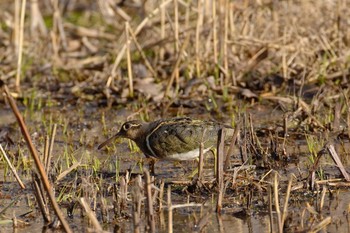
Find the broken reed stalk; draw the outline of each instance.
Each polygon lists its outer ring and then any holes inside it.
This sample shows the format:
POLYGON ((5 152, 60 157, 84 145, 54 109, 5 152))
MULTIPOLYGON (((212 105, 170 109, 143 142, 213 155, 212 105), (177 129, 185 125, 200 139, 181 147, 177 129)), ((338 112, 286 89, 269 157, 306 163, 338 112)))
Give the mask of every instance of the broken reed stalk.
POLYGON ((18 91, 20 90, 20 84, 21 72, 23 47, 24 29, 25 12, 26 6, 26 0, 22 0, 21 11, 20 15, 19 36, 19 42, 17 42, 19 46, 18 48, 17 61, 16 81, 15 84, 18 91))
POLYGON ((120 210, 122 210, 126 207, 127 199, 127 188, 128 190, 125 178, 122 176, 119 183, 120 187, 119 188, 119 196, 118 196, 120 201, 120 205, 119 206, 120 210))
POLYGON ((72 171, 74 170, 81 165, 81 162, 80 161, 76 161, 75 163, 74 161, 74 164, 64 171, 58 175, 55 181, 56 182, 57 182, 62 179, 72 171))
POLYGON ((45 169, 47 173, 48 174, 49 174, 51 161, 53 148, 55 137, 57 129, 57 124, 55 123, 52 128, 51 134, 50 137, 50 141, 48 151, 47 158, 46 156, 47 160, 45 160, 45 169))
POLYGON ((131 61, 130 46, 131 42, 129 38, 129 24, 126 20, 125 25, 126 43, 126 50, 127 66, 128 72, 129 90, 129 96, 132 97, 134 96, 133 82, 133 78, 132 65, 131 61))
POLYGON ((169 185, 167 191, 167 200, 168 216, 168 233, 173 233, 173 214, 172 210, 173 212, 171 197, 171 185, 169 185))
POLYGON ((98 221, 96 216, 94 212, 94 211, 91 210, 90 206, 86 203, 85 198, 81 197, 79 202, 84 209, 94 228, 97 232, 99 232, 103 231, 103 229, 98 221))
POLYGON ((216 178, 218 187, 218 195, 217 199, 216 212, 219 213, 221 212, 223 196, 224 188, 224 173, 223 169, 224 157, 224 153, 225 133, 226 135, 225 129, 221 129, 219 132, 218 142, 217 155, 217 174, 216 178))
POLYGON ((43 216, 44 222, 48 223, 51 222, 51 218, 47 203, 46 202, 46 198, 44 195, 44 191, 42 188, 42 183, 39 178, 37 174, 38 173, 33 172, 32 175, 32 182, 34 189, 34 193, 38 204, 40 209, 43 216))
POLYGON ((293 178, 294 174, 293 173, 290 177, 287 188, 285 200, 283 208, 282 218, 281 218, 282 224, 282 228, 283 230, 284 223, 288 213, 288 206, 290 195, 291 188, 293 180, 293 178))
MULTIPOLYGON (((226 156, 224 164, 224 171, 227 171, 228 168, 229 170, 230 164, 231 155, 233 154, 234 147, 237 140, 238 135, 240 131, 241 126, 241 122, 237 123, 239 124, 236 124, 233 135, 231 138, 230 145, 228 150, 225 156, 226 156)), ((241 162, 244 163, 244 161, 241 162)))
POLYGON ((278 174, 279 173, 275 172, 274 177, 274 181, 273 186, 274 192, 275 208, 277 216, 278 227, 278 231, 279 233, 283 233, 283 227, 281 215, 279 203, 278 183, 278 177, 277 179, 278 174))
POLYGON ((268 185, 268 196, 269 212, 270 228, 270 232, 273 232, 273 209, 272 205, 273 207, 272 202, 272 190, 271 185, 268 185))
POLYGON ((16 180, 22 189, 23 189, 27 188, 25 186, 18 175, 18 174, 15 167, 12 164, 4 150, 1 144, 0 145, 0 149, 3 156, 6 162, 10 168, 10 169, 12 172, 16 180))
POLYGON ((350 177, 343 165, 335 149, 333 144, 327 146, 327 149, 331 156, 333 160, 342 174, 346 181, 348 182, 350 181, 350 177))
POLYGON ((319 201, 320 205, 319 203, 319 208, 318 212, 321 213, 322 210, 324 205, 324 201, 326 193, 327 190, 325 185, 323 185, 320 202, 319 201))
POLYGON ((145 184, 146 196, 147 201, 146 214, 148 222, 148 227, 150 228, 150 232, 154 233, 155 231, 155 219, 153 207, 152 190, 152 184, 149 172, 146 169, 144 173, 145 175, 146 180, 145 184))
POLYGON ((60 220, 65 231, 69 233, 72 232, 67 222, 64 217, 62 212, 59 207, 54 196, 51 185, 48 179, 48 175, 47 175, 41 162, 37 151, 34 146, 27 128, 25 124, 22 116, 18 109, 16 104, 9 91, 6 85, 4 87, 4 92, 7 99, 17 120, 22 132, 24 138, 27 143, 29 149, 34 160, 45 189, 48 195, 49 199, 56 214, 59 219, 60 220))
POLYGON ((132 198, 133 202, 132 207, 134 231, 134 233, 138 233, 142 231, 140 230, 141 218, 141 211, 142 199, 143 197, 141 191, 142 183, 142 179, 140 175, 138 175, 138 177, 136 179, 135 185, 132 192, 132 198))
POLYGON ((200 151, 199 155, 198 168, 198 181, 200 182, 202 180, 203 176, 204 159, 204 154, 203 152, 204 144, 202 139, 202 142, 200 144, 200 151))
POLYGON ((159 205, 158 203, 159 209, 159 215, 160 229, 164 229, 165 223, 163 208, 163 202, 164 190, 164 186, 165 184, 163 180, 161 180, 160 187, 159 196, 158 201, 159 199, 159 205))
POLYGON ((319 232, 328 225, 332 222, 332 218, 330 216, 326 218, 317 224, 313 226, 311 230, 310 230, 307 232, 314 233, 319 232))

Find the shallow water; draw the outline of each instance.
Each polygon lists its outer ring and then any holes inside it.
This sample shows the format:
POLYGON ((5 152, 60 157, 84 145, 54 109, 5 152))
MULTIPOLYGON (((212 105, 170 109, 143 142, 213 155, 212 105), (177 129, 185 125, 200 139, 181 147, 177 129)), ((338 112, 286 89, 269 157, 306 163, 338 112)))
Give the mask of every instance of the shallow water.
MULTIPOLYGON (((107 149, 99 151, 96 148, 99 143, 117 131, 128 114, 125 110, 110 110, 104 113, 100 109, 89 106, 85 107, 76 107, 54 108, 42 109, 34 113, 26 112, 24 116, 35 144, 42 155, 44 139, 54 122, 58 125, 53 152, 53 165, 56 169, 54 174, 59 175, 74 161, 80 161, 81 165, 77 170, 91 169, 86 172, 76 173, 88 177, 95 171, 99 174, 109 174, 110 178, 105 179, 110 187, 117 179, 115 175, 119 170, 121 176, 128 170, 133 174, 142 174, 141 163, 147 164, 145 158, 137 148, 133 151, 130 150, 130 140, 119 140, 107 149), (101 122, 104 114, 106 131, 101 122)), ((241 199, 237 193, 230 193, 225 196, 222 214, 218 215, 209 209, 214 208, 215 199, 211 194, 207 195, 191 196, 177 190, 172 194, 173 204, 180 204, 185 203, 189 200, 198 203, 207 203, 203 211, 198 208, 192 208, 178 209, 174 211, 174 232, 185 232, 196 230, 196 224, 204 213, 211 213, 204 232, 229 232, 233 229, 238 232, 270 232, 270 223, 267 206, 261 205, 259 199, 267 200, 267 195, 264 191, 265 197, 259 197, 260 193, 252 193, 251 214, 238 217, 234 209, 243 209, 246 202, 241 199)), ((19 201, 5 212, 2 219, 11 219, 15 215, 18 219, 29 223, 28 226, 18 228, 16 232, 33 232, 42 231, 44 224, 40 212, 36 207, 34 197, 31 190, 30 167, 20 170, 20 176, 24 179, 27 186, 27 190, 20 190, 11 173, 3 165, 0 169, 0 180, 1 190, 0 211, 4 209, 9 203, 18 197, 19 201), (33 212, 24 216, 20 216, 31 211, 33 212)), ((328 186, 334 195, 326 194, 324 207, 317 217, 317 222, 331 215, 333 222, 326 227, 328 232, 347 232, 350 228, 347 216, 347 212, 350 204, 350 193, 347 186, 336 188, 328 186)), ((281 182, 280 187, 280 202, 282 206, 286 189, 286 182, 292 172, 298 177, 307 177, 309 156, 306 140, 294 139, 288 139, 286 150, 291 158, 289 164, 273 168, 278 170, 281 182)), ((0 109, 1 123, 0 127, 9 129, 9 135, 16 144, 12 145, 4 139, 2 143, 19 167, 23 166, 23 158, 30 158, 24 142, 9 110, 0 109), (21 148, 21 155, 18 154, 18 148, 21 148)), ((161 161, 156 164, 156 180, 164 180, 168 182, 189 180, 188 175, 196 166, 196 162, 187 162, 177 163, 166 161, 161 161)), ((291 200, 288 211, 293 219, 294 227, 299 227, 306 217, 301 215, 306 209, 306 203, 317 206, 315 197, 308 191, 303 194, 305 188, 301 188, 291 194, 291 200)), ((263 128, 269 128, 281 123, 281 112, 260 106, 257 110, 249 110, 252 114, 253 124, 256 129, 263 128)), ((119 232, 130 232, 133 228, 132 217, 118 219, 116 224, 111 222, 104 224, 104 229, 111 231, 117 228, 119 232)), ((325 174, 328 179, 340 177, 340 174, 329 155, 325 155, 321 160, 321 165, 325 174)), ((81 211, 77 207, 73 213, 73 218, 67 218, 73 230, 85 228, 87 223, 86 217, 81 217, 81 211)), ((350 164, 345 152, 349 150, 349 142, 341 141, 335 145, 346 167, 350 164)), ((160 214, 156 216, 157 228, 161 232, 167 232, 167 211, 163 210, 163 219, 160 214)), ((57 191, 76 178, 73 172, 58 183, 57 191)), ((211 168, 214 164, 212 157, 206 160, 207 172, 214 176, 211 168)), ((0 232, 12 231, 12 225, 8 223, 0 226, 0 232)), ((273 229, 277 232, 276 214, 273 213, 273 229)), ((111 193, 106 191, 106 198, 108 203, 112 203, 111 193)), ((264 169, 256 172, 266 173, 269 169, 264 169)), ((240 150, 236 149, 234 154, 238 155, 240 150)), ((299 180, 293 186, 303 182, 299 180)), ((95 211, 100 221, 99 212, 95 211)))

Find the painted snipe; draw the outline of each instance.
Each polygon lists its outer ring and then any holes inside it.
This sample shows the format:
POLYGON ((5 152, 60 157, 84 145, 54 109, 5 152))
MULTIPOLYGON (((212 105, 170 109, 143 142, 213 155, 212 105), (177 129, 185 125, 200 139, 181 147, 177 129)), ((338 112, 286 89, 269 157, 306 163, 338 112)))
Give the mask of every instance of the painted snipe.
MULTIPOLYGON (((219 130, 223 128, 232 129, 232 128, 217 122, 198 120, 196 120, 186 117, 179 118, 163 119, 148 123, 135 120, 124 123, 119 132, 99 145, 98 149, 102 148, 117 138, 127 138, 133 140, 145 155, 147 158, 174 160, 192 160, 198 158, 200 151, 201 143, 203 143, 203 153, 205 153, 211 149, 216 148, 219 130)), ((228 134, 232 134, 231 129, 228 134)))

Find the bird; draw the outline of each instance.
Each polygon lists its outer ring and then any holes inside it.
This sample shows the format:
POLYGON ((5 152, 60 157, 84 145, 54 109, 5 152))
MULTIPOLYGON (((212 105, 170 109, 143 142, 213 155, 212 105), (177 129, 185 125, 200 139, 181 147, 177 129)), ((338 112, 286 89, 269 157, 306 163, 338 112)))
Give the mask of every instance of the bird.
POLYGON ((137 120, 126 121, 121 127, 119 132, 100 144, 98 147, 99 150, 118 138, 125 138, 133 140, 144 154, 147 158, 151 158, 157 160, 173 160, 182 161, 193 160, 199 157, 201 147, 204 154, 212 149, 216 148, 220 129, 227 128, 227 136, 233 135, 233 129, 229 126, 218 122, 194 119, 189 117, 174 117, 176 118, 161 119, 151 122, 144 122, 137 120))

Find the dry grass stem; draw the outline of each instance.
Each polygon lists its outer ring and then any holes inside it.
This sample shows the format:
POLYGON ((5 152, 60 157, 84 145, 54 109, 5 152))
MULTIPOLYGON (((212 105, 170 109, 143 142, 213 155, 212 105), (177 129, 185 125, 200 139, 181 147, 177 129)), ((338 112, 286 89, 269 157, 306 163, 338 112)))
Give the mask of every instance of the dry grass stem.
POLYGON ((313 225, 312 229, 311 229, 307 232, 314 233, 321 231, 324 228, 331 223, 332 219, 330 216, 328 217, 327 217, 323 220, 314 226, 313 225))
POLYGON ((280 210, 279 201, 278 183, 278 174, 279 173, 275 172, 274 177, 274 181, 273 186, 274 194, 275 208, 277 216, 277 220, 279 232, 282 233, 283 231, 283 226, 281 214, 280 210))
POLYGON ((145 183, 146 197, 147 201, 146 214, 148 221, 148 227, 150 228, 150 232, 154 233, 156 231, 155 226, 155 216, 153 208, 152 188, 152 184, 149 172, 146 169, 144 173, 145 175, 145 179, 146 179, 145 183))
POLYGON ((216 179, 218 187, 218 195, 216 208, 216 212, 219 213, 221 212, 223 196, 224 194, 224 169, 223 171, 224 165, 224 155, 225 147, 224 149, 225 139, 225 133, 226 135, 225 129, 221 129, 219 132, 218 144, 217 157, 217 169, 216 179))
POLYGON ((132 65, 131 61, 130 46, 131 40, 130 42, 129 35, 129 23, 127 22, 125 22, 125 26, 126 44, 126 51, 127 65, 128 71, 129 89, 129 96, 132 97, 134 96, 133 79, 132 65))
POLYGON ((168 216, 168 233, 172 233, 173 231, 173 210, 171 198, 171 187, 169 184, 167 191, 167 200, 168 216))
POLYGON ((22 0, 20 18, 20 23, 19 27, 17 27, 19 30, 19 38, 18 36, 19 41, 15 44, 18 44, 17 64, 16 81, 16 87, 19 92, 20 88, 20 84, 22 65, 23 48, 24 30, 24 24, 25 14, 26 4, 26 0, 22 0))
POLYGON ((350 177, 343 165, 336 151, 335 152, 334 144, 333 146, 332 144, 327 146, 327 149, 331 156, 333 160, 342 174, 346 181, 348 182, 350 181, 350 177))
POLYGON ((54 124, 52 128, 51 134, 50 137, 50 141, 47 153, 48 154, 44 157, 47 158, 43 161, 45 161, 45 169, 48 174, 49 174, 50 170, 51 161, 53 148, 55 137, 57 129, 57 124, 54 124))
POLYGON ((80 198, 80 202, 79 202, 84 209, 86 213, 92 224, 96 230, 98 232, 102 232, 103 230, 102 226, 100 224, 97 219, 95 214, 94 211, 91 210, 90 206, 86 203, 85 198, 80 198))
POLYGON ((284 203, 282 217, 281 219, 282 223, 282 230, 284 225, 284 224, 288 214, 288 206, 290 195, 290 193, 292 185, 294 174, 292 174, 289 179, 287 188, 286 193, 285 201, 284 203))
POLYGON ((22 181, 18 175, 18 174, 15 167, 12 164, 3 148, 1 144, 0 143, 0 147, 1 153, 3 156, 6 162, 10 168, 10 169, 15 177, 16 180, 22 189, 25 189, 25 186, 22 181))
POLYGON ((34 193, 38 204, 40 209, 43 216, 44 221, 47 223, 51 222, 51 218, 49 209, 47 204, 46 197, 44 194, 44 191, 42 187, 42 183, 36 173, 33 172, 32 175, 32 180, 34 188, 34 193))

